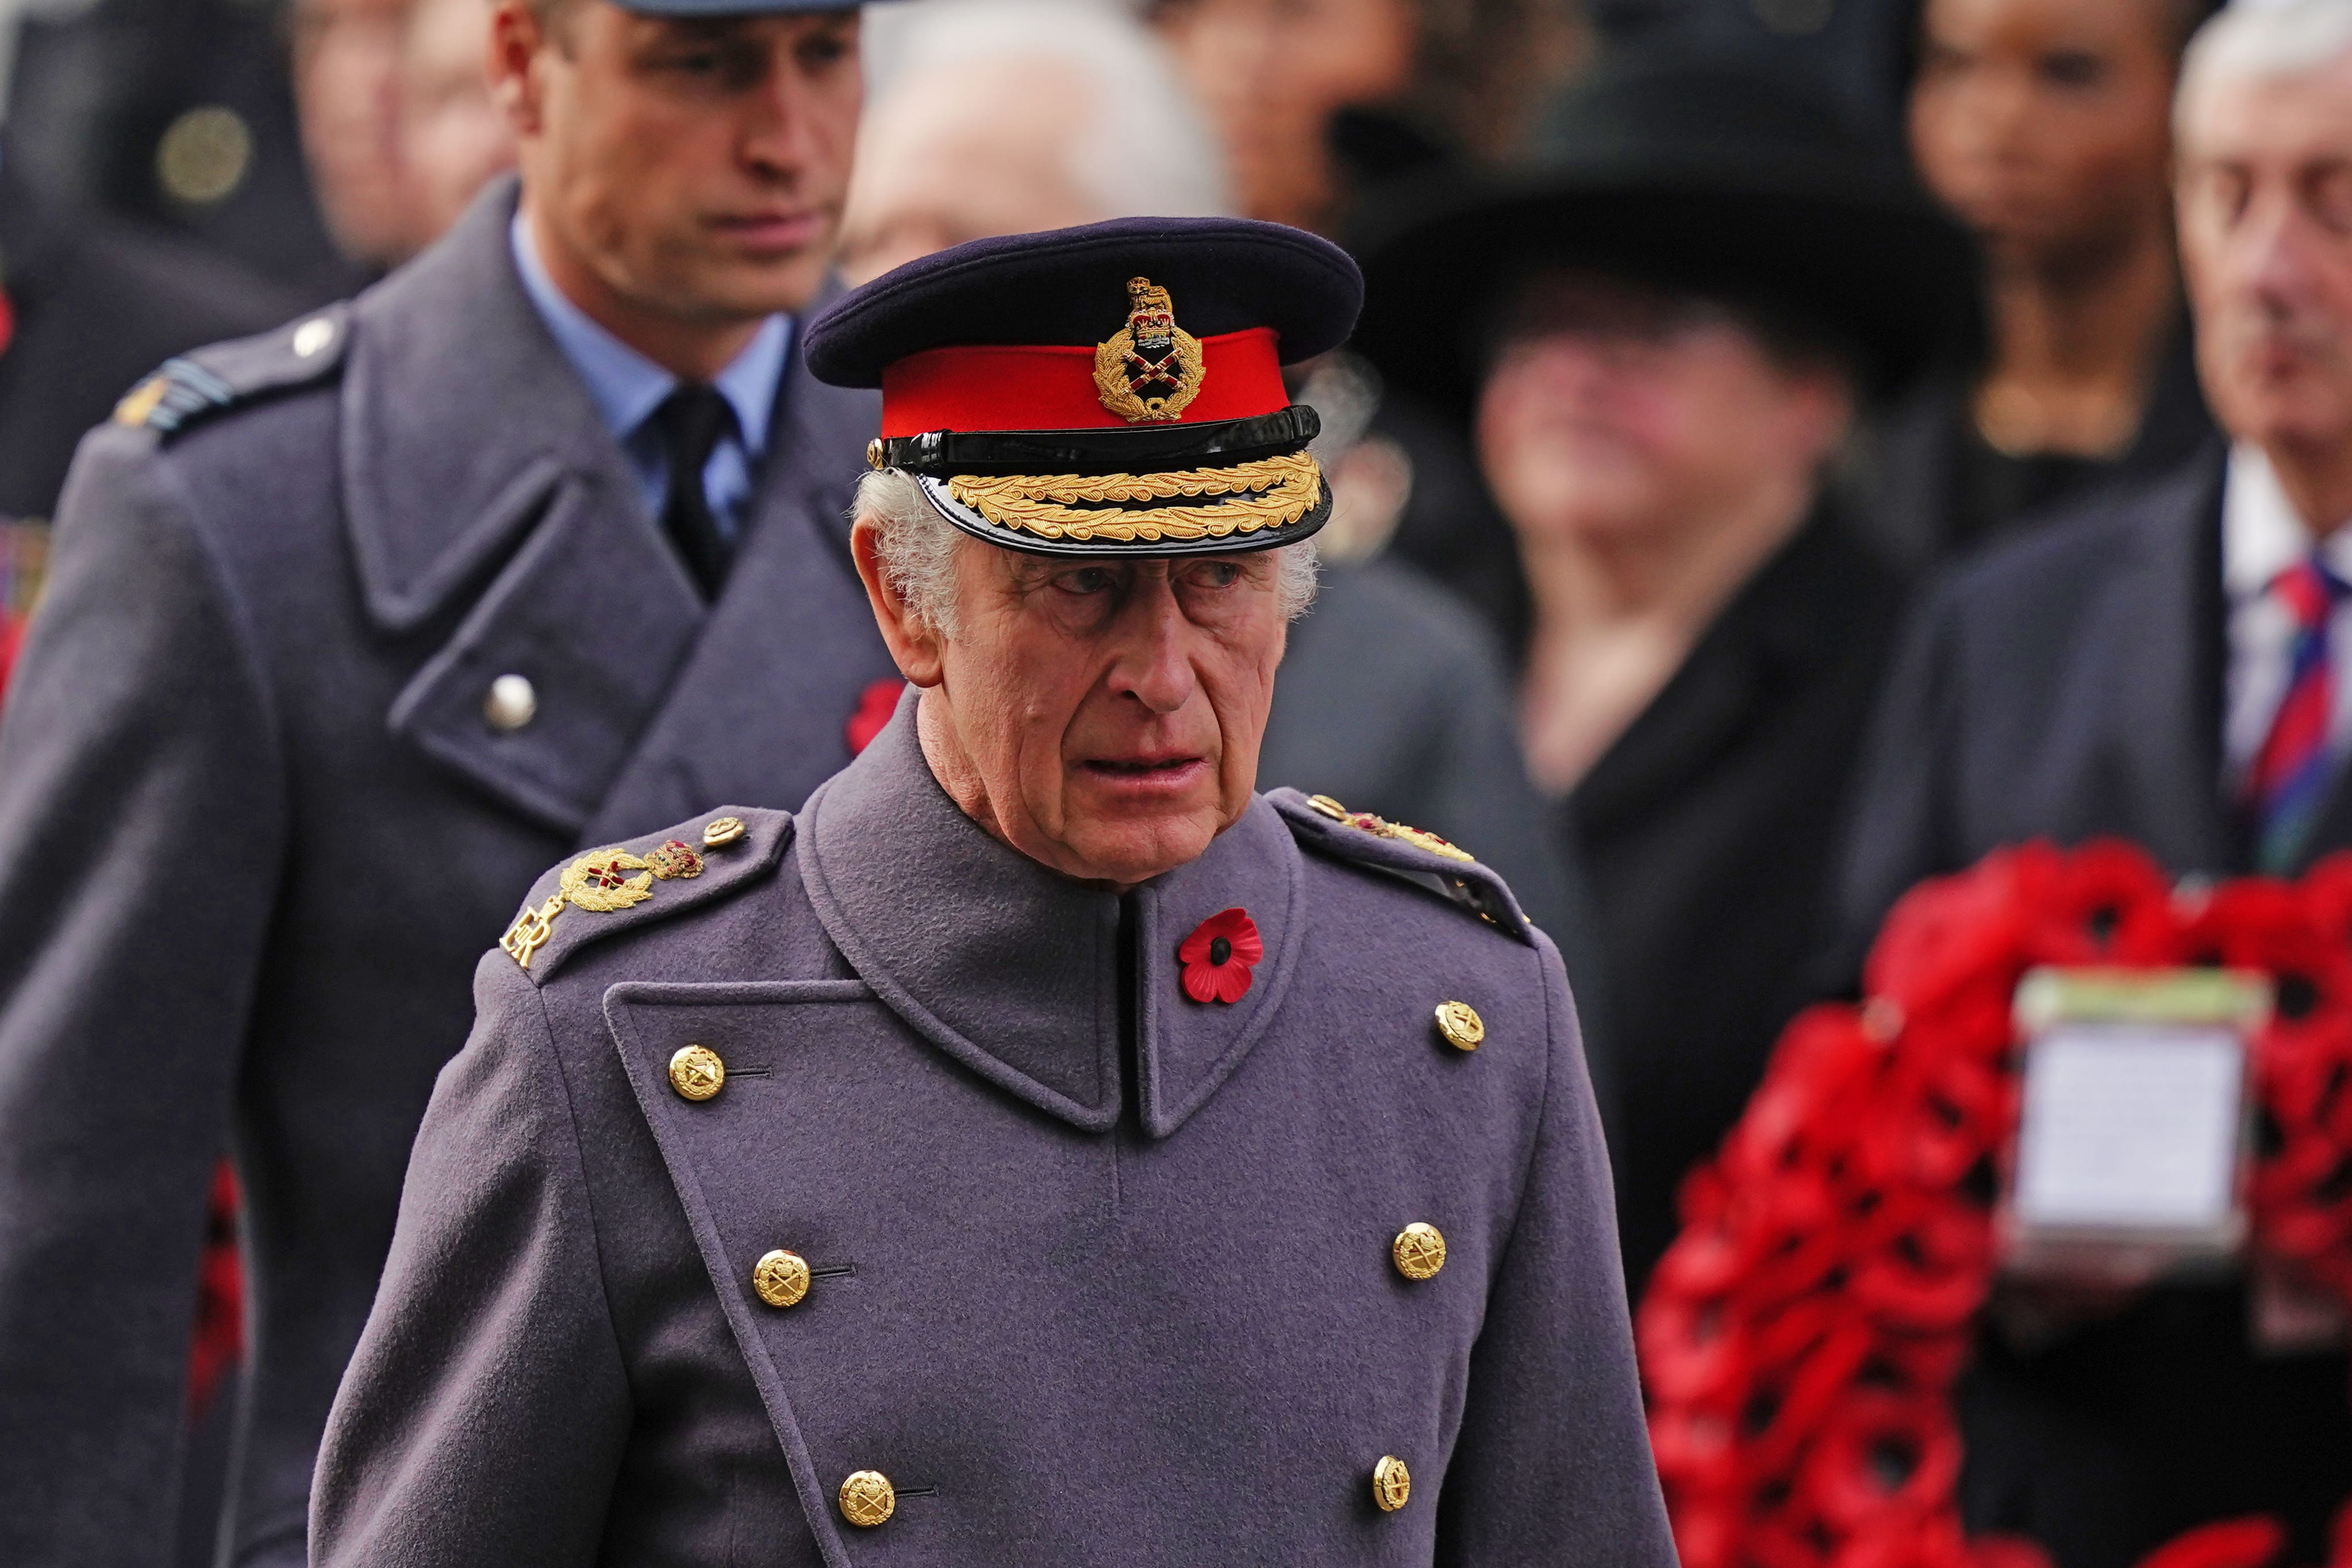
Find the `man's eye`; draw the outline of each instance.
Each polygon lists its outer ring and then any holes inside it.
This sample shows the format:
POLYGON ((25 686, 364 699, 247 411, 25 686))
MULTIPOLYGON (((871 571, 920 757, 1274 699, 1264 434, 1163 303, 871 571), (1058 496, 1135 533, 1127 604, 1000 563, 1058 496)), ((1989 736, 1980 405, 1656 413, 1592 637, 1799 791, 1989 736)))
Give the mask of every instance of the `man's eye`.
POLYGON ((2095 54, 2079 50, 2061 50, 2043 57, 2039 63, 2040 75, 2054 85, 2071 88, 2083 88, 2098 84, 2107 74, 2106 62, 2095 54))
POLYGON ((1055 580, 1056 586, 1065 592, 1076 595, 1087 595, 1108 592, 1114 586, 1113 574, 1106 568, 1089 567, 1061 574, 1055 580))
POLYGON ((827 35, 813 38, 802 44, 797 51, 802 68, 813 73, 840 63, 855 53, 855 46, 842 37, 827 35))
POLYGON ((1244 574, 1244 569, 1239 563, 1228 561, 1213 561, 1197 564, 1190 575, 1196 585, 1213 588, 1224 588, 1232 586, 1240 581, 1244 574))

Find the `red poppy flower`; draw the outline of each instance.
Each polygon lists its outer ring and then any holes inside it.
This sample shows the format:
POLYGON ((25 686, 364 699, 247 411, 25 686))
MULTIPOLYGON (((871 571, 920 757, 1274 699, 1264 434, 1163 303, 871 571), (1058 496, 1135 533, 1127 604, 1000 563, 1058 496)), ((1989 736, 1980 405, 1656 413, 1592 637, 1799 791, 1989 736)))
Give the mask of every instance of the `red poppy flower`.
POLYGON ((856 708, 845 723, 845 739, 853 755, 860 753, 881 732, 894 715, 906 682, 897 678, 889 678, 870 683, 862 692, 856 708))
POLYGON ((1210 917, 1193 931, 1177 949, 1182 967, 1181 984, 1186 994, 1196 1002, 1235 1003, 1249 990, 1253 970, 1264 954, 1263 943, 1255 925, 1244 909, 1234 907, 1210 917))

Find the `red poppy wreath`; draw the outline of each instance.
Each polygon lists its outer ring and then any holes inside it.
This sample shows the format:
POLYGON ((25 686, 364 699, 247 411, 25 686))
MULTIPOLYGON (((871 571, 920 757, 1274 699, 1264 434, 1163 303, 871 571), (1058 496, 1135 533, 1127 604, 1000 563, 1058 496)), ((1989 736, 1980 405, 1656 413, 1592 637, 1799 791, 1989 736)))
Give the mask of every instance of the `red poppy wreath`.
MULTIPOLYGON (((1972 1174, 2004 1160, 2021 1101, 2012 996, 2027 971, 2045 965, 2158 968, 2216 964, 2269 974, 2276 1010, 2252 1040, 2254 1089, 2268 1127, 2250 1186, 2253 1248, 2286 1275, 2352 1305, 2352 853, 2329 858, 2295 884, 2263 879, 2177 891, 2148 857, 2122 843, 2097 843, 2069 852, 2038 843, 1996 853, 1965 873, 1923 884, 1896 905, 1868 960, 1864 1005, 1815 1006, 1790 1024, 1743 1118, 1681 1193, 1682 1233, 1656 1268, 1635 1321, 1655 1455, 1685 1568, 2047 1568, 2047 1554, 2021 1539, 1964 1537, 1955 1500, 1962 1448, 1950 1396, 1994 1279, 1995 1199, 1972 1174)), ((2166 1544, 2141 1568, 2270 1568, 2285 1542, 2273 1520, 2220 1521, 2166 1544)), ((2352 1568, 2352 1503, 2334 1529, 2333 1568, 2352 1568)))

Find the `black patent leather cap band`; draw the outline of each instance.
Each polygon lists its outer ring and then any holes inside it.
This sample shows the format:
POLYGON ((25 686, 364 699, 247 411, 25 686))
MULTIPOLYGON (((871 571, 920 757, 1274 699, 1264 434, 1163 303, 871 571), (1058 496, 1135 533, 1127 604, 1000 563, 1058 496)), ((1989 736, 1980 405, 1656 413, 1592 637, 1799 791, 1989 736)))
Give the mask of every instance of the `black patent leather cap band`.
POLYGON ((869 466, 898 468, 925 476, 1166 472, 1201 465, 1226 465, 1291 453, 1303 448, 1320 433, 1319 418, 1311 405, 1293 405, 1276 413, 1248 418, 1195 425, 1139 426, 1119 428, 1001 432, 930 431, 911 437, 877 438, 868 448, 869 466))

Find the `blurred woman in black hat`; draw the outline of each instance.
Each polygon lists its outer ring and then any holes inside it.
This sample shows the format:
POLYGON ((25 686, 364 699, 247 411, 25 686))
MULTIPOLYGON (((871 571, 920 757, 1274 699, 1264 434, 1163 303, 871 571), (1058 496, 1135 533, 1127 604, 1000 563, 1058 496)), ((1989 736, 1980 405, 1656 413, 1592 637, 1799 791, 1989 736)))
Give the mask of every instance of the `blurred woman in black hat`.
POLYGON ((1739 1113, 1778 1030, 1797 1005, 1848 773, 1903 596, 1902 580, 1863 544, 1825 489, 1861 400, 1901 388, 1971 328, 1975 282, 1969 243, 1912 187, 1895 155, 1843 125, 1836 105, 1739 59, 1652 55, 1605 65, 1557 106, 1539 163, 1472 188, 1426 193, 1391 232, 1363 245, 1370 300, 1356 342, 1391 379, 1466 411, 1488 487, 1517 534, 1532 605, 1520 686, 1523 731, 1535 775, 1559 798, 1558 825, 1591 871, 1617 1052, 1620 1229, 1635 1289, 1675 1233, 1674 1192, 1739 1113))

